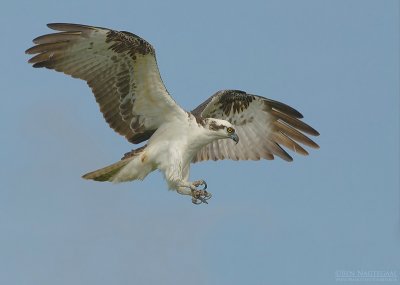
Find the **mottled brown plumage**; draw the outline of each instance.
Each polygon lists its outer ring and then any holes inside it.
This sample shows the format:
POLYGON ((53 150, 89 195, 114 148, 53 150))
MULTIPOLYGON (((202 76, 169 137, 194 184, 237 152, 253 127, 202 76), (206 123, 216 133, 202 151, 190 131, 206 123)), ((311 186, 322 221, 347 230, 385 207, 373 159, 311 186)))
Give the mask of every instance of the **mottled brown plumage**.
POLYGON ((240 139, 240 143, 236 145, 233 141, 221 140, 215 141, 201 149, 192 161, 195 162, 206 160, 218 160, 222 159, 243 160, 273 159, 275 154, 288 162, 293 158, 279 145, 281 145, 293 151, 303 155, 308 155, 308 152, 297 143, 301 143, 313 148, 318 148, 318 145, 300 131, 315 136, 320 135, 317 131, 299 119, 303 118, 302 114, 293 108, 283 103, 259 96, 248 94, 246 92, 238 90, 224 90, 216 93, 191 112, 196 116, 209 117, 227 120, 234 125, 237 133, 240 139))
MULTIPOLYGON (((43 67, 55 70, 85 80, 92 90, 99 105, 105 119, 110 127, 133 143, 139 143, 148 139, 162 122, 146 119, 146 115, 153 115, 161 110, 152 108, 148 101, 164 99, 173 102, 161 80, 156 61, 154 49, 147 41, 129 32, 120 32, 104 28, 75 24, 54 23, 47 26, 59 32, 38 37, 33 40, 36 45, 25 52, 29 54, 37 54, 28 61, 36 68, 43 67), (138 80, 137 77, 144 78, 152 81, 138 80)), ((176 107, 172 106, 170 110, 166 109, 165 112, 169 112, 176 107)))

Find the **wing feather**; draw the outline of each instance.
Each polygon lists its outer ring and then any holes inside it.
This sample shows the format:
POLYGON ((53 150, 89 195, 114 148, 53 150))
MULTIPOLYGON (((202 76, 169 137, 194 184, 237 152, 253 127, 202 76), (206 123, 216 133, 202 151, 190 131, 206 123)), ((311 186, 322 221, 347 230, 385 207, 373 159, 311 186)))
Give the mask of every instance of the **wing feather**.
POLYGON ((294 117, 292 117, 289 115, 273 109, 270 111, 272 115, 290 125, 310 135, 317 136, 320 134, 314 129, 310 126, 294 117))
POLYGON ((274 133, 273 138, 278 144, 282 145, 287 148, 297 153, 299 153, 303 155, 308 155, 308 152, 298 144, 294 141, 284 134, 280 132, 276 132, 278 133, 274 133))
POLYGON ((280 132, 293 139, 305 145, 313 148, 317 148, 319 147, 316 143, 299 131, 292 127, 278 120, 274 122, 275 127, 280 130, 280 132))
POLYGON ((172 113, 175 117, 181 115, 183 119, 186 114, 172 99, 163 83, 158 68, 154 48, 142 38, 128 32, 121 32, 103 28, 77 24, 54 23, 47 26, 57 32, 37 37, 33 41, 36 45, 26 50, 27 54, 35 55, 28 62, 38 68, 43 67, 55 70, 86 81, 94 94, 97 102, 104 117, 110 127, 133 143, 139 143, 149 138, 156 129, 169 118, 172 113))
POLYGON ((302 155, 308 155, 308 153, 300 144, 315 148, 320 147, 306 135, 318 136, 320 134, 316 130, 301 120, 303 118, 302 114, 293 108, 283 103, 259 96, 248 94, 242 91, 236 90, 224 90, 218 92, 209 98, 192 111, 193 115, 208 118, 214 118, 227 120, 234 125, 240 140, 237 146, 232 140, 219 140, 207 145, 200 150, 193 160, 195 162, 211 159, 216 160, 221 159, 244 160, 274 159, 274 155, 278 156, 284 160, 289 161, 294 160, 281 146, 293 151, 302 155))

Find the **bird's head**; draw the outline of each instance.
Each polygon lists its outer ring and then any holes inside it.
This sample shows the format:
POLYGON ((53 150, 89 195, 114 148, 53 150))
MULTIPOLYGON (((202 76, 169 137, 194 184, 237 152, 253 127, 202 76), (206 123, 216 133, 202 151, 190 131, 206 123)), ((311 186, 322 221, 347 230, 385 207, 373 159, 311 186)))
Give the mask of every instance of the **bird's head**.
POLYGON ((207 118, 207 124, 206 126, 218 139, 229 138, 233 140, 237 143, 239 142, 239 138, 237 134, 233 125, 227 121, 226 120, 214 119, 209 118, 208 120, 207 118))

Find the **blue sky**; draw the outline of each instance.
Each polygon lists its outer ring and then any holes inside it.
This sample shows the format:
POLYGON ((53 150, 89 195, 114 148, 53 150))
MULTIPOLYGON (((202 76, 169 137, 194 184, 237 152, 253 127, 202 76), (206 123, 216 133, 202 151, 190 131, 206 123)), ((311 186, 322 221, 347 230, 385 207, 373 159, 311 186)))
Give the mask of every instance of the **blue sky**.
POLYGON ((399 213, 399 1, 346 0, 330 1, 157 1, 71 1, 9 1, 1 6, 0 21, 3 27, 1 48, 2 60, 0 122, 2 130, 0 212, 0 284, 336 284, 336 271, 379 270, 396 271, 400 277, 399 213), (206 180, 213 195, 209 205, 193 206, 189 199, 167 190, 161 174, 153 173, 145 181, 115 185, 90 182, 79 178, 86 172, 116 161, 133 146, 108 128, 86 83, 49 70, 35 70, 26 63, 28 57, 24 53, 34 37, 49 32, 45 25, 50 22, 74 22, 130 31, 143 37, 155 46, 162 77, 170 93, 185 108, 192 109, 219 89, 240 89, 287 103, 302 112, 307 122, 321 132, 316 140, 322 148, 305 157, 295 155, 292 163, 281 161, 236 162, 230 161, 201 163, 192 166, 191 178, 206 180))

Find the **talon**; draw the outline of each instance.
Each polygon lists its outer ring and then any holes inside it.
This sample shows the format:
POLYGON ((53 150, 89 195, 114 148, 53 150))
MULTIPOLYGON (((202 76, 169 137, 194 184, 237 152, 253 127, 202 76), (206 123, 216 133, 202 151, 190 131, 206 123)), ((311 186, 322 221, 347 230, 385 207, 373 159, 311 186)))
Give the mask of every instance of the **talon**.
POLYGON ((199 181, 194 181, 192 184, 197 188, 198 186, 203 185, 203 189, 200 190, 204 190, 207 189, 207 183, 203 180, 197 180, 199 181))
POLYGON ((200 197, 199 200, 203 203, 208 204, 207 200, 202 197, 200 197))
POLYGON ((203 203, 208 204, 207 200, 208 200, 212 197, 211 193, 208 192, 204 190, 192 190, 192 203, 197 205, 203 203))
POLYGON ((192 197, 195 199, 199 199, 200 195, 200 190, 192 190, 192 197))
POLYGON ((192 198, 192 203, 196 205, 198 205, 202 203, 203 202, 193 197, 192 198))
POLYGON ((206 191, 204 191, 205 193, 204 194, 204 198, 205 200, 209 200, 212 196, 212 194, 206 191))

